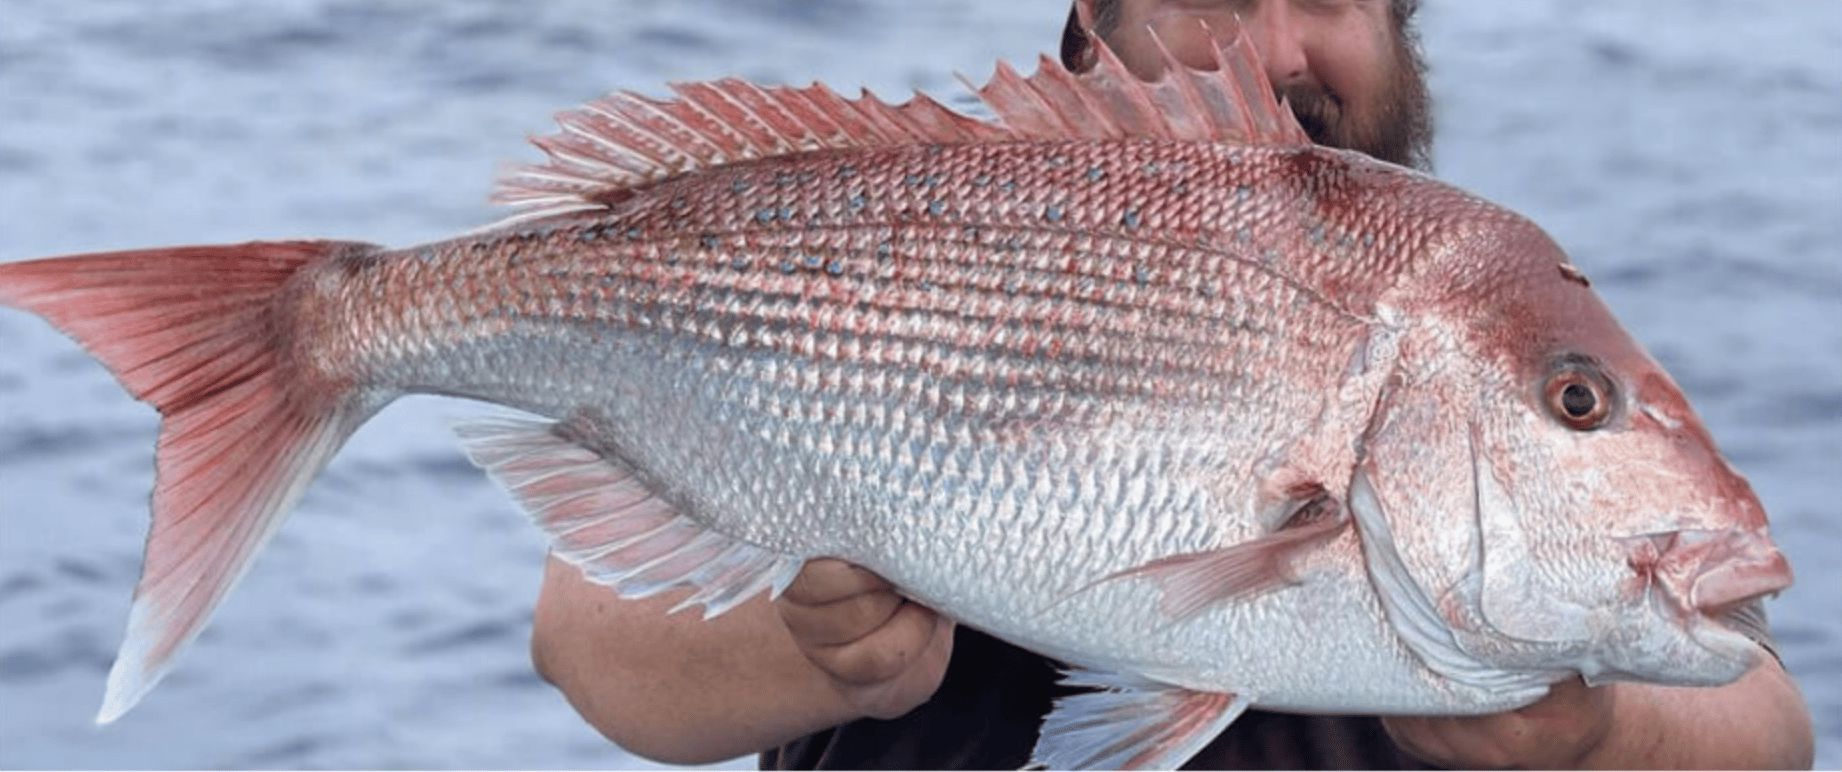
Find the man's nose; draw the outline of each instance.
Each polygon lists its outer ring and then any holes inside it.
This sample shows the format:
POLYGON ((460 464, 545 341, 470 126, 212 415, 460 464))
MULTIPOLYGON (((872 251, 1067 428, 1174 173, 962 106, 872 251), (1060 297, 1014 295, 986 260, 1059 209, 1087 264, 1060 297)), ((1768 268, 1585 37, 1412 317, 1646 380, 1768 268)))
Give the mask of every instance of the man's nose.
POLYGON ((1262 59, 1269 79, 1278 88, 1310 79, 1309 64, 1305 43, 1306 28, 1297 17, 1288 0, 1267 0, 1252 4, 1252 9, 1241 11, 1241 22, 1245 31, 1250 37, 1262 59))

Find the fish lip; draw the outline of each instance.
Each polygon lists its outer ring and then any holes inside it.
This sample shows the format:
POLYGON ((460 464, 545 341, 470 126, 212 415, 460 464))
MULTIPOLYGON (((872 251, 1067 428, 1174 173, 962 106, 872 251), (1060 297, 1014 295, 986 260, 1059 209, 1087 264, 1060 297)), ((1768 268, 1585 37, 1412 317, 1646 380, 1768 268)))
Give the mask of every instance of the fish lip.
POLYGON ((1695 579, 1690 592, 1690 599, 1693 607, 1710 616, 1720 617, 1747 603, 1777 594, 1792 585, 1793 580, 1788 561, 1780 551, 1771 549, 1769 554, 1738 564, 1716 564, 1706 567, 1695 579))
POLYGON ((1788 560, 1762 530, 1724 529, 1685 529, 1620 538, 1629 551, 1628 563, 1640 581, 1640 590, 1659 586, 1675 599, 1683 613, 1694 612, 1717 619, 1744 605, 1778 593, 1791 586, 1794 580, 1788 560))

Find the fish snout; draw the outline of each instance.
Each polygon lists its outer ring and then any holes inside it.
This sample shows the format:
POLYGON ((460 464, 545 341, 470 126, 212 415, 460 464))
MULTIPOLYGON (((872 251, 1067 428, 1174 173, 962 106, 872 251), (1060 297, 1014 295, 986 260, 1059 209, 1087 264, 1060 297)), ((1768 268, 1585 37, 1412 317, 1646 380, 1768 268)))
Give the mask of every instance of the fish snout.
POLYGON ((1711 617, 1719 617, 1741 605, 1784 590, 1794 582, 1788 560, 1762 530, 1684 530, 1630 537, 1624 540, 1631 551, 1628 561, 1643 587, 1659 587, 1677 600, 1682 611, 1694 610, 1711 617))

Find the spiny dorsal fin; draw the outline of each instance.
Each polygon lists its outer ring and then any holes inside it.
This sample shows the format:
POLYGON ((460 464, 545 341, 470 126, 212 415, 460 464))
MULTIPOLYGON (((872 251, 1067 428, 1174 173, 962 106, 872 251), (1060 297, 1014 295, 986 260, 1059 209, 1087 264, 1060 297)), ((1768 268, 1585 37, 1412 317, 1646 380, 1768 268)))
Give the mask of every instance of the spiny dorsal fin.
POLYGON ((500 180, 492 200, 520 209, 502 224, 605 208, 621 190, 702 168, 811 150, 982 142, 1114 139, 1134 137, 1261 144, 1309 144, 1309 140, 1289 111, 1275 102, 1256 51, 1239 29, 1209 32, 1215 44, 1213 69, 1196 69, 1180 63, 1159 41, 1164 73, 1151 83, 1136 78, 1105 43, 1096 43, 1096 65, 1086 73, 1072 73, 1051 57, 1042 57, 1036 73, 1024 78, 1001 61, 989 83, 973 90, 998 118, 990 123, 958 114, 923 94, 894 106, 867 92, 848 100, 821 83, 803 87, 761 87, 736 79, 672 85, 675 99, 658 99, 630 92, 618 92, 557 116, 562 132, 532 140, 550 157, 547 163, 517 168, 500 180))
POLYGON ((1155 34, 1151 35, 1163 58, 1162 74, 1154 81, 1142 81, 1130 72, 1111 47, 1096 37, 1094 68, 1083 74, 1072 73, 1051 57, 1042 56, 1037 73, 1025 79, 1001 61, 991 81, 976 90, 980 98, 1019 139, 1034 140, 1146 138, 1276 145, 1303 145, 1311 141, 1289 111, 1276 102, 1253 44, 1235 29, 1220 33, 1204 23, 1214 45, 1211 69, 1199 69, 1180 63, 1155 34))
POLYGON ((846 99, 822 84, 805 87, 761 87, 734 78, 705 83, 673 84, 676 99, 660 100, 629 92, 614 93, 557 117, 563 132, 532 140, 551 158, 547 164, 517 168, 501 180, 492 200, 521 207, 513 222, 603 207, 605 194, 697 169, 753 159, 819 149, 1004 140, 1012 136, 1002 128, 955 113, 922 94, 901 105, 889 105, 868 92, 855 99, 846 99))

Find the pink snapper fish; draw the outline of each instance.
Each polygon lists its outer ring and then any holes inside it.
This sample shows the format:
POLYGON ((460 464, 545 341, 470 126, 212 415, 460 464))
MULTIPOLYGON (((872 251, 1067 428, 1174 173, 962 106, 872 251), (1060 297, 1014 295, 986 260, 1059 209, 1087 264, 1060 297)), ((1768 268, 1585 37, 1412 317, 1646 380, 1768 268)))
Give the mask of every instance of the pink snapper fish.
POLYGON ((956 620, 1064 662, 1093 691, 1063 700, 1046 720, 1034 759, 1049 766, 1176 766, 1251 706, 1299 712, 1479 714, 1525 706, 1570 676, 1699 686, 1731 682, 1758 661, 1760 649, 1718 617, 1792 582, 1754 492, 1723 459, 1677 386, 1616 321, 1561 250, 1527 219, 1413 171, 1312 144, 1274 97, 1248 41, 1219 35, 1213 70, 1167 61, 1163 77, 1143 83, 1102 46, 1095 70, 1078 76, 1047 59, 1028 79, 1003 66, 978 93, 996 120, 963 118, 922 96, 900 106, 814 87, 765 89, 734 80, 677 85, 673 100, 617 93, 560 116, 562 133, 537 140, 550 160, 510 175, 497 197, 522 209, 498 227, 403 250, 350 242, 292 241, 115 252, 0 265, 0 303, 39 314, 76 339, 163 416, 145 566, 99 720, 120 717, 167 672, 312 480, 359 424, 401 395, 423 392, 485 400, 544 417, 484 419, 458 428, 468 453, 523 504, 563 558, 627 598, 687 587, 707 618, 787 585, 807 559, 828 555, 863 565, 956 620))

